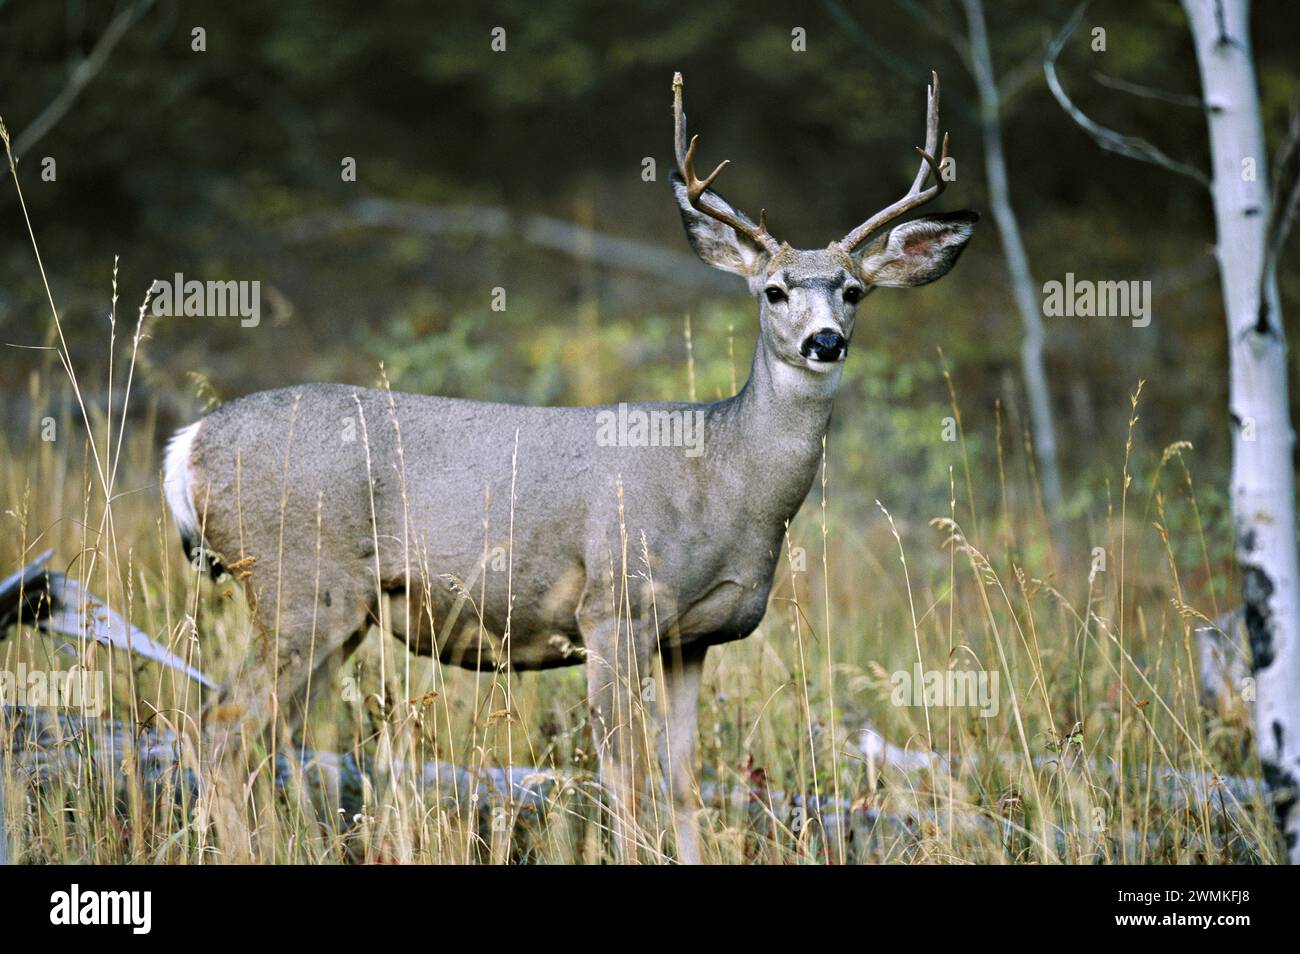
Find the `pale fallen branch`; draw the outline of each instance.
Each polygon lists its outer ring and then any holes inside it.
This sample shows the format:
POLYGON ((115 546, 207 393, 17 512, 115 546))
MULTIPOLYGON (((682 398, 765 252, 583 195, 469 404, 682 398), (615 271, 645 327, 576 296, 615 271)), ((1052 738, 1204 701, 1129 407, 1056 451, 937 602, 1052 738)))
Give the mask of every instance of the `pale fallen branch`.
POLYGON ((8 628, 21 622, 34 623, 47 633, 67 636, 80 642, 89 639, 132 655, 148 659, 180 672, 209 688, 216 688, 216 684, 200 671, 147 635, 82 587, 78 581, 45 567, 55 551, 49 549, 24 567, 0 582, 0 640, 8 628))

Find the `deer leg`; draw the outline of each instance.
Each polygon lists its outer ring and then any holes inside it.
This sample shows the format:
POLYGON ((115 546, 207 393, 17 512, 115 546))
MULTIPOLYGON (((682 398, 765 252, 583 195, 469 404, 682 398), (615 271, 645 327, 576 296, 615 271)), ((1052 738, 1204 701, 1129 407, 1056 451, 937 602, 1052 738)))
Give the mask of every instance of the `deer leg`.
MULTIPOLYGON (((323 694, 338 688, 337 678, 340 667, 364 639, 369 627, 364 625, 336 648, 329 648, 309 655, 309 670, 306 678, 293 688, 281 693, 281 698, 285 700, 281 708, 281 750, 291 749, 297 739, 308 749, 320 753, 320 743, 312 738, 308 715, 313 705, 323 694)), ((307 795, 320 820, 332 827, 340 822, 338 774, 330 769, 331 761, 327 756, 323 762, 318 757, 303 763, 302 781, 307 795)), ((327 724, 338 711, 332 706, 325 713, 327 724)))
POLYGON ((277 593, 280 611, 274 612, 274 600, 255 600, 258 633, 255 639, 253 661, 227 680, 217 698, 205 709, 203 720, 214 760, 232 753, 236 735, 248 741, 277 727, 282 719, 291 731, 302 726, 311 696, 327 683, 331 664, 346 645, 354 646, 364 631, 374 598, 363 586, 341 573, 327 577, 299 580, 286 576, 277 589, 271 579, 258 588, 261 594, 277 593))
POLYGON ((646 772, 646 725, 641 680, 650 675, 651 654, 645 640, 627 632, 627 624, 611 618, 582 628, 587 658, 588 697, 593 736, 599 756, 601 781, 612 814, 615 849, 620 860, 627 863, 636 861, 638 843, 642 841, 638 819, 646 772))
POLYGON ((669 791, 678 861, 683 864, 700 864, 699 827, 700 804, 694 763, 698 736, 698 716, 699 698, 707 646, 700 645, 667 651, 662 661, 664 689, 660 712, 659 753, 661 766, 669 791))
POLYGON ((310 631, 282 623, 277 632, 260 632, 255 639, 256 644, 253 661, 224 684, 218 698, 204 711, 204 727, 211 743, 210 752, 215 761, 234 753, 238 737, 246 744, 274 730, 282 720, 292 730, 301 725, 305 717, 307 685, 317 668, 325 665, 347 638, 346 634, 332 634, 313 645, 310 631))
MULTIPOLYGON (((321 666, 327 673, 330 663, 365 624, 371 603, 365 590, 340 574, 316 584, 315 577, 305 586, 286 576, 279 589, 281 612, 271 612, 274 602, 264 599, 255 602, 258 628, 252 662, 230 678, 202 715, 208 762, 203 800, 227 860, 245 864, 254 860, 255 831, 248 823, 249 782, 259 767, 247 744, 261 738, 271 742, 282 719, 288 727, 303 722, 310 696, 326 681, 313 678, 321 666)), ((276 588, 263 586, 260 593, 277 592, 276 588)))
POLYGON ((303 733, 307 727, 306 718, 311 706, 328 687, 334 686, 341 665, 358 647, 368 631, 368 626, 363 625, 335 649, 328 644, 325 651, 311 654, 315 659, 309 659, 311 666, 308 675, 288 696, 282 710, 285 726, 290 734, 301 737, 305 745, 308 741, 303 733))
POLYGON ((313 694, 326 681, 313 678, 316 669, 365 632, 377 598, 362 567, 352 574, 342 567, 314 567, 302 572, 278 571, 274 563, 263 569, 255 568, 245 582, 257 627, 251 663, 230 677, 204 713, 204 722, 214 740, 224 743, 238 733, 248 740, 283 720, 292 728, 302 724, 309 682, 313 694))

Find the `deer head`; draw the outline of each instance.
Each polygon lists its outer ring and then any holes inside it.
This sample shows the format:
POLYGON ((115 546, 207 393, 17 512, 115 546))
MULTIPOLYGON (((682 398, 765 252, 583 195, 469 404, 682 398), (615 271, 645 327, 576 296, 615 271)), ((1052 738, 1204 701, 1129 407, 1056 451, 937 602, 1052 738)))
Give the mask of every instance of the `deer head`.
POLYGON ((925 148, 916 147, 922 161, 910 188, 900 199, 874 214, 841 239, 823 249, 801 250, 777 241, 767 230, 765 210, 760 212, 757 224, 730 204, 711 187, 729 161, 722 162, 702 180, 693 168, 699 137, 687 138, 682 102, 682 78, 679 72, 673 79, 677 171, 671 178, 690 242, 704 263, 744 278, 759 304, 760 345, 783 363, 809 373, 828 375, 836 382, 848 349, 859 302, 877 286, 901 287, 922 285, 939 279, 952 268, 969 239, 978 216, 973 210, 927 216, 896 224, 868 244, 867 240, 903 215, 936 197, 946 186, 940 170, 949 150, 946 133, 939 154, 939 80, 935 73, 928 91, 925 148))

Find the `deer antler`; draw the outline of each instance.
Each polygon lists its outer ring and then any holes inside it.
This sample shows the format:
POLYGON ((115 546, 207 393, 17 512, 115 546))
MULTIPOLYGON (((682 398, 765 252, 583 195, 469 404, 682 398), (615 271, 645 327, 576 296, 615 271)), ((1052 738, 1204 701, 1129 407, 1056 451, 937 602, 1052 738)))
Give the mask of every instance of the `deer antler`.
POLYGON ((839 248, 850 253, 875 231, 913 209, 935 198, 947 185, 941 173, 942 164, 948 157, 948 137, 945 132, 942 141, 942 150, 937 161, 934 157, 939 137, 939 79, 937 73, 932 71, 932 84, 927 91, 927 120, 925 148, 915 147, 922 160, 915 178, 908 192, 900 199, 873 215, 838 242, 839 248), (934 176, 934 185, 924 188, 927 179, 932 172, 934 176))
POLYGON ((675 130, 674 146, 678 170, 684 181, 689 202, 698 211, 730 227, 774 255, 779 251, 779 244, 766 230, 765 210, 761 210, 757 226, 714 205, 712 201, 704 201, 707 191, 731 160, 723 160, 703 181, 696 176, 694 168, 694 158, 699 136, 693 136, 687 144, 685 118, 682 106, 683 79, 681 73, 676 72, 673 79, 675 130))

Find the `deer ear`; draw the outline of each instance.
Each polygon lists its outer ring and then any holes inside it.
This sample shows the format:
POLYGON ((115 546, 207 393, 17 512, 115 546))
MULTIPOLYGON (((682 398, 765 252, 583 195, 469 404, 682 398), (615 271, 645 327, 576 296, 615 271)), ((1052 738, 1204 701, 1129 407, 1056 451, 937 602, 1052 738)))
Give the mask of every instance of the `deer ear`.
POLYGON ((972 210, 927 216, 900 224, 870 244, 860 255, 860 265, 864 278, 874 286, 907 287, 923 285, 939 279, 953 267, 971 236, 979 215, 972 210))
MULTIPOLYGON (((699 257, 708 265, 749 279, 762 271, 768 257, 768 251, 747 237, 739 234, 730 226, 697 211, 689 202, 684 181, 676 171, 670 176, 673 191, 679 205, 688 239, 699 257)), ((723 211, 744 223, 753 225, 752 220, 734 208, 714 190, 708 189, 701 198, 710 206, 723 211)))

